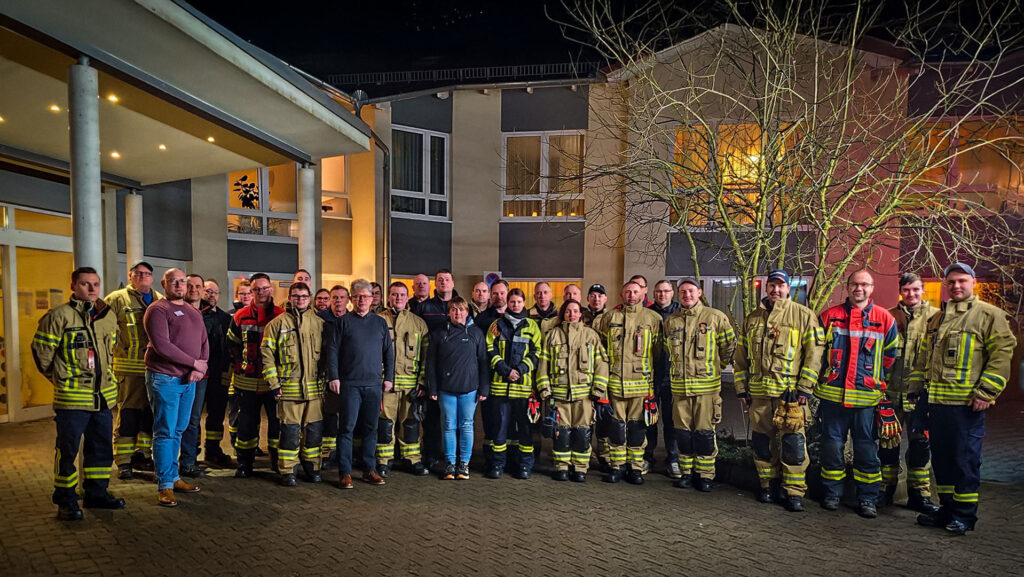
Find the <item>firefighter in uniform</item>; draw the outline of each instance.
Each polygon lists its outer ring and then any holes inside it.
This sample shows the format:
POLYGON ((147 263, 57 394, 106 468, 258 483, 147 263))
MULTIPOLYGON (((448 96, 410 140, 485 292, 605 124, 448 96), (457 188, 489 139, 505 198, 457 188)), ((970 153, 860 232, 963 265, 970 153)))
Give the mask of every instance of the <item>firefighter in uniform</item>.
MULTIPOLYGON (((923 413, 914 413, 914 405, 907 400, 907 386, 929 319, 939 310, 923 298, 923 282, 917 274, 908 273, 901 276, 899 283, 901 302, 889 310, 895 319, 901 337, 900 352, 886 390, 887 399, 894 404, 895 415, 903 429, 908 431, 907 470, 908 507, 922 513, 934 513, 939 508, 930 500, 930 450, 926 424, 923 413)), ((891 505, 896 491, 900 470, 900 444, 879 450, 882 478, 882 492, 879 499, 879 506, 891 505)))
POLYGON ((591 427, 594 421, 593 400, 605 400, 607 396, 608 362, 599 334, 582 322, 582 307, 578 300, 569 299, 564 301, 559 312, 557 324, 546 333, 539 358, 537 389, 542 400, 553 399, 557 417, 557 427, 553 441, 553 454, 555 465, 554 480, 561 481, 585 482, 591 454, 591 427))
POLYGON ((387 478, 395 452, 396 436, 400 459, 409 462, 410 471, 417 476, 427 475, 429 471, 421 461, 420 442, 420 423, 413 409, 419 395, 425 388, 424 363, 428 338, 427 326, 424 320, 407 309, 408 289, 403 282, 394 282, 390 285, 387 299, 389 307, 378 313, 387 323, 395 349, 395 376, 393 389, 383 393, 382 408, 377 429, 378 439, 376 448, 377 472, 383 477, 387 478))
POLYGON ((975 527, 977 518, 982 442, 984 435, 985 413, 1004 389, 1010 376, 1012 356, 1016 343, 1005 313, 997 307, 979 300, 973 293, 976 281, 974 270, 964 263, 954 263, 946 268, 943 275, 951 299, 943 305, 941 312, 930 319, 911 378, 909 396, 927 409, 934 471, 941 508, 936 513, 919 515, 917 520, 920 525, 944 528, 951 533, 961 535, 975 527))
POLYGON ((263 375, 271 392, 278 399, 277 412, 280 423, 280 440, 278 448, 278 469, 281 474, 281 485, 290 487, 296 485, 295 469, 301 463, 306 480, 316 483, 321 481, 320 469, 323 416, 323 385, 319 368, 324 322, 310 305, 311 296, 309 286, 302 282, 295 282, 289 286, 289 309, 266 324, 260 350, 263 363, 263 375))
POLYGON ((820 401, 818 412, 822 430, 821 453, 821 471, 824 494, 821 506, 827 510, 836 510, 842 497, 846 473, 845 446, 848 437, 852 440, 853 456, 853 474, 859 503, 857 513, 867 519, 877 517, 877 505, 882 478, 877 439, 884 436, 884 428, 878 426, 878 418, 890 419, 895 426, 895 416, 885 396, 886 385, 898 354, 899 336, 895 320, 887 310, 875 305, 871 299, 874 283, 871 274, 864 269, 851 274, 847 280, 848 297, 845 303, 830 308, 821 313, 820 318, 826 337, 826 355, 814 394, 820 401))
POLYGON ((153 268, 149 263, 143 261, 134 265, 130 271, 130 285, 107 295, 104 300, 119 323, 117 344, 114 350, 113 368, 118 380, 118 417, 115 429, 114 453, 120 479, 132 479, 134 469, 152 470, 153 466, 151 455, 153 416, 146 389, 144 356, 148 345, 148 338, 142 323, 147 306, 163 296, 152 288, 153 268))
POLYGON ((126 502, 107 493, 113 457, 111 408, 117 399, 117 386, 112 364, 118 329, 118 319, 104 301, 99 299, 100 279, 94 268, 83 267, 73 271, 71 283, 72 296, 68 302, 50 310, 41 318, 31 346, 33 358, 38 369, 54 386, 53 406, 57 432, 54 471, 54 489, 52 500, 58 507, 58 518, 62 520, 81 520, 82 516, 76 491, 79 481, 76 463, 80 442, 83 446, 84 507, 91 508, 122 509, 126 502))
POLYGON ((786 494, 783 503, 789 512, 803 511, 802 498, 806 491, 805 473, 809 459, 806 451, 805 430, 807 411, 806 403, 817 381, 824 344, 824 334, 813 311, 789 299, 791 286, 788 272, 781 270, 769 272, 766 282, 766 296, 759 307, 745 317, 734 356, 735 384, 737 395, 749 411, 755 465, 760 483, 759 502, 775 503, 779 485, 786 494), (790 419, 785 427, 778 427, 773 420, 776 411, 787 406, 799 412, 802 419, 790 419), (782 399, 797 397, 796 406, 782 399))
POLYGON ((642 484, 643 456, 646 440, 647 426, 644 419, 644 400, 653 397, 653 368, 660 352, 662 319, 658 313, 644 307, 640 284, 630 280, 622 287, 622 306, 609 310, 595 320, 594 325, 601 337, 609 358, 609 376, 608 397, 614 417, 608 436, 609 461, 610 470, 603 480, 614 484, 621 480, 624 466, 630 464, 627 479, 632 484, 642 484))
POLYGON ((731 363, 736 346, 736 336, 728 317, 720 311, 706 306, 700 301, 703 292, 694 278, 684 278, 679 283, 678 294, 681 308, 663 321, 663 349, 667 359, 676 441, 679 453, 678 459, 682 475, 673 485, 680 488, 694 487, 703 492, 710 492, 715 474, 715 460, 718 454, 715 427, 722 420, 721 381, 722 371, 731 363))
POLYGON ((508 294, 508 306, 505 314, 491 325, 487 333, 487 348, 492 376, 492 383, 489 397, 492 401, 493 435, 486 455, 486 477, 496 479, 507 466, 515 477, 528 480, 534 463, 534 457, 528 412, 529 399, 534 390, 534 372, 538 363, 538 354, 542 343, 540 328, 535 321, 527 317, 525 306, 525 295, 521 289, 512 289, 508 294), (514 454, 508 458, 510 449, 514 454))
POLYGON ((238 461, 235 477, 244 478, 252 476, 260 429, 260 409, 264 408, 268 419, 268 444, 272 468, 277 469, 277 452, 279 441, 279 421, 276 415, 276 396, 270 393, 262 368, 263 360, 260 351, 265 326, 273 319, 285 312, 283 308, 274 305, 269 277, 262 273, 256 273, 249 279, 254 296, 251 304, 240 309, 234 314, 227 336, 229 355, 232 361, 232 385, 237 394, 239 407, 238 430, 235 445, 238 461))

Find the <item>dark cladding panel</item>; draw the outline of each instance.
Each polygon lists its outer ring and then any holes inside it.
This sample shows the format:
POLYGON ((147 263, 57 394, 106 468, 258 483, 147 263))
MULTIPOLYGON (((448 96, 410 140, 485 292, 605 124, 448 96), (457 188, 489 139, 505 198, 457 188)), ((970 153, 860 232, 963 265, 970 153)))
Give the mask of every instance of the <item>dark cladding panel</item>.
POLYGON ((452 223, 444 222, 399 218, 392 218, 392 274, 398 276, 410 276, 421 273, 433 275, 434 271, 443 268, 452 268, 452 223))
POLYGON ((452 130, 452 99, 449 92, 449 97, 445 99, 437 98, 434 94, 411 99, 392 102, 392 114, 391 121, 393 125, 401 125, 451 134, 452 130))
MULTIPOLYGON (((736 276, 734 271, 730 245, 726 234, 718 232, 694 232, 693 236, 697 246, 697 256, 702 276, 736 276)), ((679 232, 669 232, 666 262, 666 275, 670 277, 691 276, 696 274, 691 260, 689 243, 685 235, 679 232)), ((813 234, 797 232, 787 236, 787 251, 786 268, 792 274, 810 275, 815 272, 808 268, 813 261, 809 259, 802 259, 807 264, 801 269, 801 260, 798 256, 802 242, 804 252, 809 253, 812 249, 813 234)), ((774 268, 776 255, 767 255, 758 274, 766 274, 769 269, 774 268)))
MULTIPOLYGON (((149 256, 186 261, 192 261, 191 206, 191 183, 188 179, 148 186, 139 192, 143 197, 143 220, 144 254, 149 256)), ((117 190, 117 225, 118 251, 125 253, 125 203, 124 198, 129 192, 125 190, 117 190)))
POLYGON ((583 277, 584 261, 584 222, 568 222, 517 223, 500 223, 499 234, 499 268, 504 276, 510 278, 543 279, 575 279, 583 277))
POLYGON ((0 163, 0 201, 11 204, 63 213, 70 214, 70 191, 67 178, 40 173, 19 166, 0 163))
POLYGON ((298 268, 298 244, 237 240, 227 239, 228 269, 234 271, 293 274, 298 268))
POLYGON ((508 132, 569 130, 588 128, 588 87, 580 84, 575 92, 568 87, 536 88, 531 95, 524 89, 506 89, 501 91, 501 131, 508 132))

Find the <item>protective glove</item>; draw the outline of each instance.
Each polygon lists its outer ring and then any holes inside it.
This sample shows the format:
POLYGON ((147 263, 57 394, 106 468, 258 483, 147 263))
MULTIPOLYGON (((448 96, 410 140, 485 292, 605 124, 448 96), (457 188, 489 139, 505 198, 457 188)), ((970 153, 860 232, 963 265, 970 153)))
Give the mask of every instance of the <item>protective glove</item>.
POLYGON ((898 420, 897 420, 892 402, 888 400, 882 400, 877 407, 877 416, 880 445, 884 448, 890 449, 897 447, 900 443, 902 429, 898 420))
POLYGON ((643 412, 645 425, 649 427, 655 425, 659 419, 658 405, 654 396, 647 396, 643 402, 643 412))
POLYGON ((537 423, 540 419, 540 402, 533 393, 528 399, 527 412, 528 419, 530 423, 537 423))
POLYGON ((543 438, 555 438, 558 427, 558 410, 552 401, 549 406, 545 416, 541 425, 541 434, 543 438))

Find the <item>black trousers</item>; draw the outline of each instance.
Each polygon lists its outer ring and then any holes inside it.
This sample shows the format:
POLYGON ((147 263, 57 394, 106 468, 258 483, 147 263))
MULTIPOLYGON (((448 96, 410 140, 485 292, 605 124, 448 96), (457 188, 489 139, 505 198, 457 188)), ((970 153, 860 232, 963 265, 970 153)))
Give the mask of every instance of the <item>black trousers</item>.
POLYGON ((113 424, 111 412, 108 407, 98 411, 56 409, 54 419, 57 430, 54 475, 54 492, 52 498, 53 503, 60 505, 76 502, 78 498, 76 490, 79 482, 79 474, 76 467, 79 445, 84 435, 83 452, 83 488, 86 498, 102 498, 107 492, 111 468, 113 461, 113 446, 112 442, 113 424))

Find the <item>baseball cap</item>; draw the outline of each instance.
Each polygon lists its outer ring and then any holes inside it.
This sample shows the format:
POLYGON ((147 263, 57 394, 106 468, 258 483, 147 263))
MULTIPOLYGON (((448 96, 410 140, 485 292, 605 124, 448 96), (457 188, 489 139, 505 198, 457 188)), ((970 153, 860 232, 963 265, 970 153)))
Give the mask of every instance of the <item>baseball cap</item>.
POLYGON ((778 269, 770 272, 767 277, 767 282, 780 281, 786 284, 790 284, 790 278, 788 274, 785 270, 778 269))
POLYGON ((684 284, 692 284, 700 290, 701 286, 695 278, 691 277, 683 277, 678 283, 679 288, 684 284))
POLYGON ((154 270, 153 266, 149 263, 145 261, 139 261, 130 268, 131 271, 133 271, 140 267, 145 267, 148 271, 152 273, 154 270))
POLYGON ((947 277, 954 272, 961 272, 969 275, 973 278, 976 278, 976 274, 972 267, 962 262, 958 262, 948 265, 943 272, 943 278, 947 277))
POLYGON ((605 287, 601 284, 595 284, 597 283, 591 285, 588 291, 588 295, 592 293, 597 292, 603 294, 607 294, 605 287))

